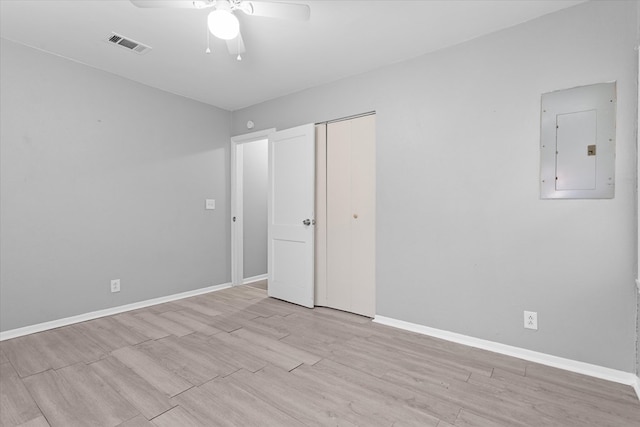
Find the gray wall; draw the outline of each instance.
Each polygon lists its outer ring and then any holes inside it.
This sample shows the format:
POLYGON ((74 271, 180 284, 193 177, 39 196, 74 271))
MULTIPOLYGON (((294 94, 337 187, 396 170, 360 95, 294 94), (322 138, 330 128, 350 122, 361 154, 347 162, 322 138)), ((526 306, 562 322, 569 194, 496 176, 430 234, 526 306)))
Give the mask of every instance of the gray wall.
POLYGON ((247 120, 255 121, 257 130, 275 126, 279 129, 377 110, 377 314, 559 356, 631 372, 635 371, 636 309, 635 277, 636 265, 636 146, 635 142, 637 59, 634 49, 636 40, 636 2, 590 2, 484 37, 402 63, 237 111, 233 115, 232 134, 242 134, 247 120), (616 180, 616 197, 612 200, 539 200, 539 147, 540 95, 548 91, 613 80, 618 81, 616 180), (539 331, 523 330, 523 310, 538 311, 539 331))
POLYGON ((261 275, 267 274, 267 209, 268 187, 268 145, 267 140, 242 144, 243 150, 243 275, 245 279, 261 275))
POLYGON ((0 324, 2 331, 92 311, 223 283, 230 282, 230 258, 228 152, 230 113, 154 89, 54 56, 3 40, 0 48, 1 192, 0 324), (122 292, 110 294, 110 279, 121 278, 122 292), (204 198, 216 198, 216 211, 204 211, 204 198))

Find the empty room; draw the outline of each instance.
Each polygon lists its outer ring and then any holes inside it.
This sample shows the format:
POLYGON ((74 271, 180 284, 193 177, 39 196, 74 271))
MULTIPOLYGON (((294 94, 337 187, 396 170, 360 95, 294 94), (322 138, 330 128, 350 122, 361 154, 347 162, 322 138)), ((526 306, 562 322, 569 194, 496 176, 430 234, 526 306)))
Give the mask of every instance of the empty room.
POLYGON ((340 0, 0 0, 0 427, 139 426, 173 427, 206 426, 640 426, 640 342, 638 94, 640 30, 640 2, 635 0, 340 0))

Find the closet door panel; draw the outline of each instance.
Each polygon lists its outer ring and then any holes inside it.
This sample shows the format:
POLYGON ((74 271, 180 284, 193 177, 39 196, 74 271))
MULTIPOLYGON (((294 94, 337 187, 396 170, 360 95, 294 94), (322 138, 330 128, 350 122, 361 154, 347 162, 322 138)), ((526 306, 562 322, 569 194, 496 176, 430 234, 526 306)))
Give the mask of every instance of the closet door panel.
POLYGON ((352 259, 351 218, 352 213, 351 203, 352 199, 351 188, 351 126, 348 120, 329 124, 327 128, 327 287, 327 303, 331 307, 351 312, 352 259))
POLYGON ((351 120, 351 200, 352 208, 351 229, 352 251, 351 257, 352 279, 352 293, 351 304, 353 312, 371 317, 375 316, 375 116, 371 115, 351 120))
POLYGON ((371 115, 354 119, 331 123, 327 127, 327 286, 327 306, 372 317, 375 315, 375 116, 371 115))

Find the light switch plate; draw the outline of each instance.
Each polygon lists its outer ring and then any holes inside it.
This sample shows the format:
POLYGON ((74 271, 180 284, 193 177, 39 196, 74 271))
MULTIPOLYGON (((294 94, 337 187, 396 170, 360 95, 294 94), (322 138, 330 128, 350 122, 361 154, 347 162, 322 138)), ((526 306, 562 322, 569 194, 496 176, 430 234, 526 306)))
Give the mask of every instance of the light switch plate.
POLYGON ((214 210, 215 208, 215 199, 206 199, 205 205, 205 209, 208 210, 214 210))

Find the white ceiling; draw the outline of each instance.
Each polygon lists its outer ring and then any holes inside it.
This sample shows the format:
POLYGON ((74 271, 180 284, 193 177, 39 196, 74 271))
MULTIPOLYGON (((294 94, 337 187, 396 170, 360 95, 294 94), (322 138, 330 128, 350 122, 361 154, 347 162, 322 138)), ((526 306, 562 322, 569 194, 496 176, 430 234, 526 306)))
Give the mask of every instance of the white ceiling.
POLYGON ((141 83, 229 110, 234 110, 413 57, 530 20, 585 1, 518 0, 422 1, 339 1, 317 0, 288 2, 309 4, 311 8, 311 18, 308 23, 239 15, 241 29, 247 50, 241 62, 229 55, 224 42, 211 37, 213 53, 206 55, 206 18, 209 10, 167 9, 143 9, 134 7, 128 0, 0 0, 0 37, 60 55, 141 83), (151 46, 154 50, 144 55, 139 55, 105 42, 112 31, 151 46))

